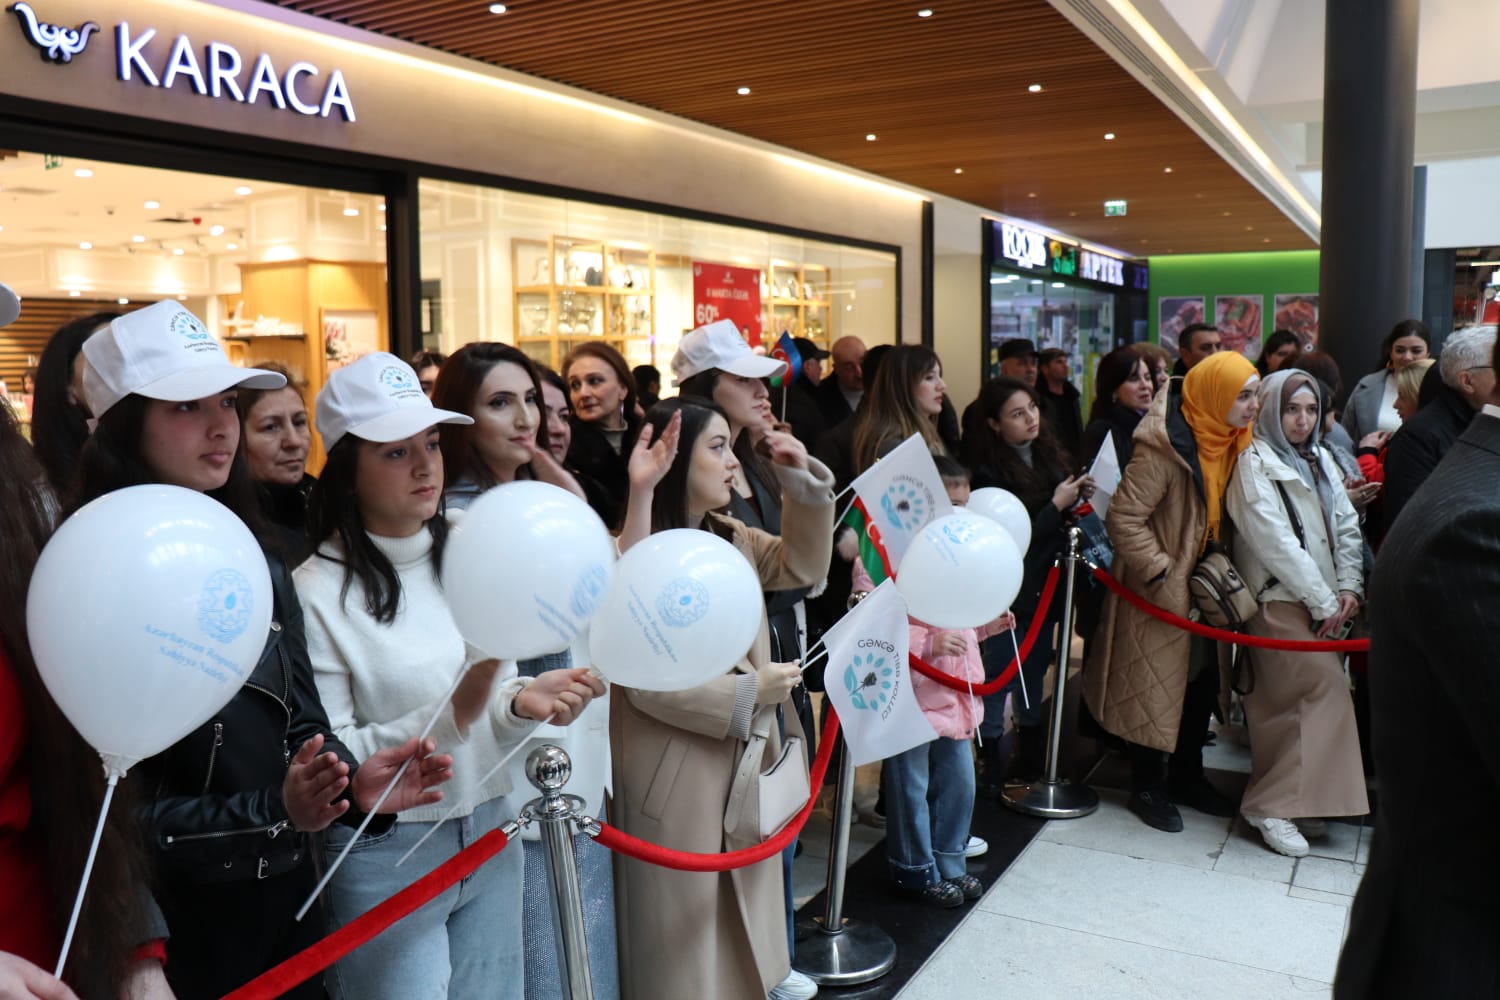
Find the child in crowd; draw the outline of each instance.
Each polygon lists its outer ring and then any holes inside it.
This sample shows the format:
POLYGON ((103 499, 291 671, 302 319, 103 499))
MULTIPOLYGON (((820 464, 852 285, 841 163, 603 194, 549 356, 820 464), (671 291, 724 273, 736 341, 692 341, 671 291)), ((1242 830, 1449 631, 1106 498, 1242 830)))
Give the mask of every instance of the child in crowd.
MULTIPOLYGON (((913 672, 911 676, 916 699, 939 738, 885 760, 887 856, 896 885, 928 903, 947 909, 981 897, 984 885, 966 872, 966 852, 976 788, 971 743, 984 714, 982 699, 946 686, 913 672)), ((1015 627, 1015 618, 1008 611, 980 629, 940 629, 909 617, 911 653, 946 673, 978 685, 985 677, 979 651, 979 639, 1015 627)), ((965 507, 970 495, 969 472, 948 456, 936 455, 935 460, 950 502, 956 507, 965 507)), ((857 594, 872 590, 874 585, 859 560, 853 562, 853 591, 857 594)))

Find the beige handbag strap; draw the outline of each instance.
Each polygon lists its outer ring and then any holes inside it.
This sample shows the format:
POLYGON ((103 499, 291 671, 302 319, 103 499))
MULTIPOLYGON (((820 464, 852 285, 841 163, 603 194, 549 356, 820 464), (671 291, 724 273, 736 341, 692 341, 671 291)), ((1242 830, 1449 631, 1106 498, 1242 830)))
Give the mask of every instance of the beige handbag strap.
MULTIPOLYGON (((731 832, 742 828, 743 811, 751 800, 751 792, 759 776, 771 728, 775 724, 777 704, 759 706, 752 717, 750 737, 737 765, 726 806, 724 820, 725 830, 731 832)), ((805 743, 805 734, 796 711, 788 700, 784 716, 787 740, 798 739, 805 743)), ((807 766, 804 758, 802 766, 807 766)))

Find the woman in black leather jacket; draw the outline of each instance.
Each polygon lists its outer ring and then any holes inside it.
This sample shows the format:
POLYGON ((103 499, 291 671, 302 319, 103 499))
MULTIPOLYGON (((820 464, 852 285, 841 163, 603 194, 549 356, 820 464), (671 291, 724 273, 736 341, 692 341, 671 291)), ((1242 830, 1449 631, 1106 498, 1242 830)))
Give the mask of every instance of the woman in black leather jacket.
MULTIPOLYGON (((374 755, 361 766, 331 734, 308 665, 300 607, 283 560, 267 551, 274 596, 273 622, 259 662, 239 693, 210 720, 158 756, 138 764, 128 779, 137 783, 155 867, 157 896, 171 931, 166 974, 178 998, 219 997, 324 935, 324 923, 317 907, 299 924, 292 916, 316 882, 310 838, 334 821, 357 823, 403 760, 418 752, 417 741, 374 755)), ((252 484, 241 453, 235 401, 237 387, 276 388, 281 375, 232 366, 198 323, 175 302, 162 302, 113 323, 85 345, 84 389, 98 426, 83 450, 67 503, 69 512, 116 488, 160 482, 205 492, 233 510, 254 530, 261 527, 252 484)), ((430 740, 384 807, 390 812, 440 799, 433 786, 451 777, 451 758, 434 755, 430 740)), ((322 984, 316 979, 286 995, 322 998, 322 984)))

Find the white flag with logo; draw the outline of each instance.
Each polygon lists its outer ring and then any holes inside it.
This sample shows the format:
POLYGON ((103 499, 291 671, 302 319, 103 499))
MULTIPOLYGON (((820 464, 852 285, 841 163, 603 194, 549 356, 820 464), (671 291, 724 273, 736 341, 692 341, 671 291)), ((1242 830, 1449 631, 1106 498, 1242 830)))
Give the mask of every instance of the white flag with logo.
POLYGON ((887 579, 826 632, 823 640, 828 654, 825 682, 826 694, 838 715, 846 744, 856 766, 884 759, 938 738, 916 700, 908 662, 909 636, 906 607, 892 581, 887 579))
POLYGON ((895 570, 911 542, 926 524, 953 511, 928 445, 920 434, 913 434, 854 480, 852 485, 867 521, 877 529, 876 534, 884 548, 889 566, 895 570))

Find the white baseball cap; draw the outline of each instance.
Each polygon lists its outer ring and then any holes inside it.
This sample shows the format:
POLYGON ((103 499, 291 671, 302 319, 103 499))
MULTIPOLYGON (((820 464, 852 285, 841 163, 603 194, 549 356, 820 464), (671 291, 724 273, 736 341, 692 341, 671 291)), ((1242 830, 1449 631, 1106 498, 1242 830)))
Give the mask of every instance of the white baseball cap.
POLYGON ((692 330, 683 337, 670 363, 674 376, 673 386, 679 386, 688 378, 711 369, 717 369, 747 378, 767 378, 781 374, 787 367, 786 362, 754 354, 733 321, 719 320, 692 330))
POLYGON ((435 408, 422 390, 416 373, 406 362, 386 352, 375 352, 331 373, 316 399, 316 424, 325 448, 331 450, 347 433, 370 442, 384 443, 402 440, 437 424, 472 424, 474 419, 461 413, 435 408))
POLYGON ((21 309, 19 296, 5 284, 0 283, 0 327, 4 327, 12 323, 19 317, 21 309))
POLYGON ((165 300, 115 319, 86 340, 82 349, 85 360, 83 383, 85 401, 96 419, 130 393, 164 401, 186 401, 206 398, 238 386, 269 390, 286 386, 286 379, 280 373, 232 365, 218 342, 199 319, 174 300, 165 300))

